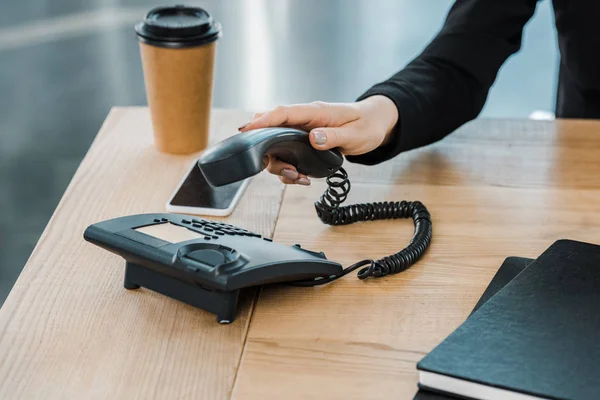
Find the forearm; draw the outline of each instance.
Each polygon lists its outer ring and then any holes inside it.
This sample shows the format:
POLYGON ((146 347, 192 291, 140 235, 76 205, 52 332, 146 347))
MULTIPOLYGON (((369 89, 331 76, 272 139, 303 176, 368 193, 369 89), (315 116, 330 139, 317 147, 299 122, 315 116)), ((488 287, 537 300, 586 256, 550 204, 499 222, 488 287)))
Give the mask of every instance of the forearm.
POLYGON ((500 2, 493 0, 467 0, 457 2, 453 7, 441 31, 420 55, 400 71, 387 80, 376 85, 359 97, 359 101, 374 95, 386 96, 394 103, 398 111, 397 122, 387 143, 372 152, 360 156, 348 157, 349 161, 366 164, 376 164, 389 159, 402 152, 431 144, 443 138, 465 123, 477 117, 483 108, 490 89, 503 62, 520 48, 522 29, 535 10, 536 0, 507 0, 500 2))
POLYGON ((364 157, 355 157, 369 164, 381 162, 403 152, 431 144, 443 138, 465 123, 477 117, 484 105, 490 87, 483 84, 459 69, 446 65, 441 61, 428 60, 421 57, 410 64, 403 70, 385 82, 375 86, 360 97, 358 101, 366 101, 372 96, 386 96, 397 108, 396 122, 381 147, 370 154, 368 160, 364 157))

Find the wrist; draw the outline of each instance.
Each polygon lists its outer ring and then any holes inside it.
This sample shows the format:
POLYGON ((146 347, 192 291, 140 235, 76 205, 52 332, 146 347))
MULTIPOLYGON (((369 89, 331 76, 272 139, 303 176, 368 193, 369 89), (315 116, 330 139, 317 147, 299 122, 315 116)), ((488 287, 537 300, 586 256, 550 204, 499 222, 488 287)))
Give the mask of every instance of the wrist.
POLYGON ((378 126, 378 130, 382 136, 381 145, 385 145, 388 144, 393 136, 395 128, 398 122, 399 115, 398 110, 394 102, 386 96, 380 95, 374 95, 358 102, 368 116, 368 119, 378 126))

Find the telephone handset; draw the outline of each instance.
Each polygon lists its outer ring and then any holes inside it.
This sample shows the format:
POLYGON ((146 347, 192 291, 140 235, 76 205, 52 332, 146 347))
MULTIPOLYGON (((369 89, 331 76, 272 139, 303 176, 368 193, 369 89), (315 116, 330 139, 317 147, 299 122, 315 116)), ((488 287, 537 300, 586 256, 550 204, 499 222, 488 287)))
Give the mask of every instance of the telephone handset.
POLYGON ((262 160, 265 155, 271 155, 293 166, 302 174, 315 178, 326 178, 327 189, 315 205, 317 215, 323 223, 331 225, 346 225, 361 221, 369 221, 387 219, 412 218, 415 226, 414 234, 408 246, 399 252, 376 260, 362 260, 345 269, 341 275, 294 283, 298 285, 312 286, 327 283, 359 268, 358 278, 379 277, 400 272, 408 268, 420 258, 429 246, 432 235, 432 223, 430 214, 425 206, 420 201, 406 201, 366 203, 341 206, 346 200, 351 187, 347 172, 342 168, 343 157, 338 149, 316 150, 309 142, 309 133, 298 129, 283 127, 252 130, 234 135, 220 142, 204 152, 198 161, 198 165, 206 180, 213 186, 221 186, 254 176, 263 170, 262 160))

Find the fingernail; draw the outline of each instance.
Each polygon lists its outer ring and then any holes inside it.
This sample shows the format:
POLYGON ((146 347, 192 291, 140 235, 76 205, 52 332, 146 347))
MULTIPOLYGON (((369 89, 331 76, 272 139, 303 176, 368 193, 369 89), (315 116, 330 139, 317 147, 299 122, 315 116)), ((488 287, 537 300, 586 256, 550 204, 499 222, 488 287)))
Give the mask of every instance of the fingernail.
POLYGON ((326 133, 320 130, 315 130, 312 132, 314 137, 314 142, 319 145, 324 145, 326 142, 326 133))
POLYGON ((248 126, 250 123, 249 121, 248 123, 244 124, 237 129, 240 130, 241 130, 248 126))
POLYGON ((308 186, 310 185, 310 180, 304 177, 300 177, 296 182, 296 183, 301 185, 308 186))
POLYGON ((283 169, 281 172, 281 176, 292 180, 296 180, 298 177, 298 172, 290 169, 283 169))

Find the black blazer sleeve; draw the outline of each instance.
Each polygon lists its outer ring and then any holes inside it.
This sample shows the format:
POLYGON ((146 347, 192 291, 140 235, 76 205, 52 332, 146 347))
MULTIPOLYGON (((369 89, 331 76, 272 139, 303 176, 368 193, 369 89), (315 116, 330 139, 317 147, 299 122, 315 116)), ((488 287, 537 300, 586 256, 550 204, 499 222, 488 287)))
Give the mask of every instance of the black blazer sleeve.
POLYGON ((452 6, 440 31, 422 52, 403 69, 385 81, 377 84, 360 96, 358 100, 374 95, 388 96, 398 108, 399 118, 390 143, 364 155, 345 157, 352 162, 371 165, 388 160, 402 152, 430 144, 443 138, 465 123, 477 117, 485 104, 490 89, 496 78, 498 71, 507 58, 520 49, 523 29, 535 11, 538 0, 457 0, 452 6))

